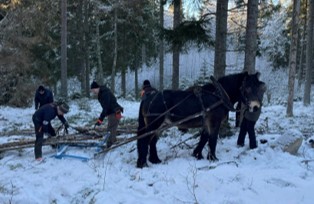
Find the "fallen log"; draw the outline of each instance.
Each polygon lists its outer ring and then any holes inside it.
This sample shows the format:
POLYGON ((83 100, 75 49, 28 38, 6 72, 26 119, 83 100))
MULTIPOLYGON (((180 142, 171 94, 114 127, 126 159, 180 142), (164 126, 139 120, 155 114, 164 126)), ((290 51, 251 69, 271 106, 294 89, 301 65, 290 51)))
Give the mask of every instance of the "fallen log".
MULTIPOLYGON (((43 146, 48 145, 67 144, 77 144, 84 143, 81 141, 85 141, 85 143, 88 143, 88 140, 94 140, 102 138, 102 135, 66 135, 68 136, 56 137, 50 137, 44 140, 43 145, 43 146)), ((25 148, 34 147, 35 139, 33 140, 25 140, 0 144, 0 152, 10 150, 22 149, 25 148)))
POLYGON ((34 134, 34 130, 32 129, 24 129, 20 130, 16 130, 8 131, 0 132, 0 137, 3 136, 7 136, 22 135, 29 135, 34 134))
MULTIPOLYGON (((77 127, 69 126, 73 129, 80 133, 84 133, 85 134, 91 132, 104 133, 108 130, 107 129, 106 127, 98 127, 94 129, 95 128, 85 127, 77 127)), ((137 131, 138 130, 134 127, 118 127, 117 132, 118 135, 125 134, 135 134, 137 131)))
MULTIPOLYGON (((32 129, 24 129, 22 130, 14 130, 10 131, 0 132, 0 137, 5 136, 20 136, 31 135, 35 135, 34 130, 32 129)), ((90 134, 90 133, 93 134, 96 132, 98 133, 102 133, 106 132, 107 127, 97 127, 96 129, 88 127, 72 127, 71 125, 71 129, 72 128, 79 133, 90 134)), ((123 127, 118 127, 117 132, 118 135, 123 134, 135 134, 136 132, 137 131, 135 126, 121 126, 123 127)))

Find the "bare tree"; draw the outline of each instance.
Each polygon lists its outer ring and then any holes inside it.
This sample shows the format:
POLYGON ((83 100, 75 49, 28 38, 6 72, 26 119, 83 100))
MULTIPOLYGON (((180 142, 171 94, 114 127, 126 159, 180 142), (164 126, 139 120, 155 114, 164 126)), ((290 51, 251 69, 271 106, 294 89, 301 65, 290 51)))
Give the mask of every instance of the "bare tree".
MULTIPOLYGON (((303 25, 303 29, 302 27, 303 32, 302 33, 300 28, 299 36, 300 40, 298 40, 299 44, 300 55, 299 66, 297 74, 298 82, 298 90, 302 89, 301 88, 302 80, 304 76, 305 65, 306 55, 306 51, 305 53, 306 47, 306 37, 307 21, 307 16, 306 14, 302 23, 303 25)), ((306 0, 305 3, 306 4, 305 6, 307 9, 308 5, 308 1, 306 0)), ((301 22, 301 19, 300 20, 301 22)))
MULTIPOLYGON (((173 61, 172 80, 172 88, 174 89, 178 89, 179 87, 179 77, 180 73, 179 72, 180 53, 180 49, 179 45, 174 45, 173 56, 173 61)), ((182 1, 180 0, 175 0, 173 1, 174 7, 174 11, 173 24, 173 28, 174 30, 178 27, 181 22, 181 11, 182 1)))
POLYGON ((90 5, 91 6, 89 1, 85 1, 83 2, 84 18, 84 41, 85 53, 84 51, 85 71, 86 75, 85 76, 85 96, 88 97, 90 96, 89 86, 90 84, 90 62, 89 58, 90 54, 89 47, 90 38, 89 25, 90 25, 89 18, 91 11, 90 5))
MULTIPOLYGON (((164 41, 162 37, 160 37, 159 46, 159 84, 159 89, 162 90, 163 90, 164 84, 164 41)), ((159 18, 159 22, 162 29, 164 26, 164 4, 166 3, 165 0, 160 0, 160 4, 159 6, 160 10, 159 11, 160 13, 159 18)))
POLYGON ((114 11, 114 56, 112 68, 111 73, 111 87, 110 87, 112 92, 115 93, 115 81, 116 67, 117 63, 118 47, 118 40, 117 25, 118 21, 117 16, 117 8, 115 8, 114 11))
POLYGON ((247 13, 246 35, 245 46, 245 54, 244 67, 244 71, 248 71, 250 75, 251 74, 255 73, 256 54, 257 48, 257 28, 258 8, 258 1, 254 0, 248 0, 247 13))
POLYGON ((289 59, 289 72, 288 87, 289 91, 287 104, 287 108, 286 113, 287 117, 292 117, 293 115, 293 103, 294 93, 295 77, 296 73, 297 57, 297 50, 298 30, 299 25, 300 5, 300 0, 294 0, 293 7, 293 8, 292 29, 290 50, 289 59))
POLYGON ((99 28, 101 23, 99 19, 97 19, 96 28, 96 44, 97 56, 97 60, 98 64, 96 78, 97 82, 100 82, 98 83, 103 84, 104 80, 103 79, 103 69, 101 55, 101 53, 100 38, 101 40, 99 28))
POLYGON ((307 29, 307 38, 306 57, 306 69, 305 84, 304 93, 303 104, 307 106, 308 105, 310 105, 310 100, 311 86, 313 70, 313 37, 314 31, 313 33, 314 23, 314 2, 311 0, 309 2, 308 17, 309 15, 309 17, 307 29))
POLYGON ((61 96, 63 97, 67 97, 68 94, 67 89, 67 0, 61 0, 61 96))
POLYGON ((216 23, 215 48, 214 69, 214 76, 217 78, 221 77, 225 75, 226 63, 226 49, 227 29, 228 8, 228 0, 217 0, 216 13, 216 23))

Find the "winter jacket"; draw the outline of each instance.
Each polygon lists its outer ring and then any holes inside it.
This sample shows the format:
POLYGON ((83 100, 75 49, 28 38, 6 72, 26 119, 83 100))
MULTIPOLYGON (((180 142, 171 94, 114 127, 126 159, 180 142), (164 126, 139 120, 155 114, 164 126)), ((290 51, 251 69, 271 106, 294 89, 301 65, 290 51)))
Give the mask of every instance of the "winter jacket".
POLYGON ((57 109, 57 105, 54 103, 50 103, 52 104, 47 104, 38 109, 33 115, 33 122, 38 124, 41 125, 42 125, 42 129, 44 133, 48 133, 48 126, 53 119, 57 116, 62 123, 65 124, 66 122, 66 120, 63 115, 58 115, 57 109))
POLYGON ((102 121, 105 117, 109 115, 120 111, 123 112, 123 107, 118 104, 117 101, 116 97, 113 94, 106 86, 100 86, 99 92, 98 95, 98 100, 101 105, 103 110, 102 111, 99 118, 102 121))
POLYGON ((158 92, 157 89, 156 89, 149 85, 145 86, 144 86, 141 92, 142 101, 143 99, 144 101, 147 97, 147 95, 153 94, 158 92))
POLYGON ((52 92, 48 89, 45 88, 44 94, 40 94, 38 88, 36 91, 34 100, 35 102, 35 108, 36 110, 42 106, 46 104, 54 102, 53 101, 53 96, 52 92))

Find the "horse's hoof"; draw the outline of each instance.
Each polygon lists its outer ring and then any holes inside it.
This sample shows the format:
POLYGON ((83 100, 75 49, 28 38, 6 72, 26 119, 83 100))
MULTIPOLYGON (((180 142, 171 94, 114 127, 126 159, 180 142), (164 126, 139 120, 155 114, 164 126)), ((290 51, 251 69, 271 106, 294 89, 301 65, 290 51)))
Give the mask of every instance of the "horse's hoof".
POLYGON ((207 159, 213 161, 218 161, 219 159, 214 155, 208 155, 207 159))
POLYGON ((143 164, 137 164, 136 168, 137 166, 137 168, 141 168, 141 169, 149 166, 147 165, 149 164, 145 163, 143 164))
POLYGON ((145 162, 143 162, 137 161, 137 165, 136 166, 137 168, 141 168, 148 167, 148 164, 145 162))
POLYGON ((201 153, 197 153, 193 152, 192 156, 196 158, 197 160, 201 160, 204 159, 203 155, 201 153))
POLYGON ((152 159, 154 158, 149 158, 149 161, 154 164, 158 164, 162 162, 159 158, 156 158, 152 159))

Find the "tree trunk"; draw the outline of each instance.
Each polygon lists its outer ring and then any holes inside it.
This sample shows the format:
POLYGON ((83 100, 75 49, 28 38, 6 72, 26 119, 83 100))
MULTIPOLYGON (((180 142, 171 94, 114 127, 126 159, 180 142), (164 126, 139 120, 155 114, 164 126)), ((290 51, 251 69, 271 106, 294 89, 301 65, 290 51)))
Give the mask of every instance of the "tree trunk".
POLYGON ((136 67, 134 70, 134 75, 135 81, 134 79, 135 94, 135 99, 139 99, 139 90, 138 83, 139 85, 138 74, 138 70, 136 67))
MULTIPOLYGON (((299 68, 297 76, 298 78, 298 90, 302 90, 301 89, 302 82, 304 78, 304 74, 305 66, 306 66, 304 61, 306 60, 306 32, 307 26, 306 28, 307 21, 307 17, 305 17, 304 21, 302 37, 301 36, 300 50, 301 48, 299 68)), ((308 7, 307 5, 306 7, 308 7)), ((307 4, 307 1, 306 2, 307 4)))
POLYGON ((84 44, 85 50, 84 54, 85 68, 86 75, 85 76, 85 96, 88 97, 90 96, 90 76, 89 78, 90 72, 90 67, 89 54, 90 56, 89 47, 90 38, 89 33, 89 18, 90 12, 89 1, 84 1, 84 7, 83 5, 84 13, 84 44))
MULTIPOLYGON (((172 88, 174 89, 178 89, 179 87, 179 80, 180 72, 179 74, 180 52, 180 47, 177 45, 174 46, 173 55, 173 63, 172 82, 172 88)), ((176 29, 179 25, 181 22, 181 0, 174 0, 174 11, 173 24, 173 28, 176 29)))
POLYGON ((96 28, 96 43, 97 55, 98 65, 96 77, 96 81, 101 84, 105 83, 104 82, 103 77, 104 76, 103 72, 101 56, 101 52, 100 39, 100 33, 99 28, 100 24, 100 20, 98 18, 96 28))
POLYGON ((126 69, 124 66, 121 70, 121 92, 122 92, 121 96, 124 98, 126 98, 126 69))
POLYGON ((217 0, 216 13, 216 21, 215 48, 214 69, 214 77, 219 78, 225 75, 226 65, 226 47, 227 31, 227 27, 228 7, 228 0, 217 0))
POLYGON ((82 96, 86 95, 86 74, 85 53, 86 49, 84 40, 85 36, 84 27, 84 17, 83 5, 84 1, 83 0, 79 0, 81 1, 78 1, 78 5, 76 9, 77 15, 77 19, 76 17, 77 24, 78 42, 78 50, 77 55, 79 56, 76 56, 78 64, 79 77, 81 88, 80 86, 81 94, 82 96))
MULTIPOLYGON (((164 42, 163 37, 160 37, 159 44, 159 90, 163 90, 164 86, 164 42)), ((163 28, 164 28, 164 0, 160 0, 160 27, 163 28)))
POLYGON ((246 31, 245 54, 244 67, 244 71, 248 71, 250 75, 255 73, 256 54, 257 48, 257 28, 258 8, 258 1, 254 0, 248 0, 247 18, 246 31))
POLYGON ((289 59, 289 71, 288 88, 289 92, 288 95, 287 108, 286 113, 287 117, 292 117, 293 115, 293 103, 294 93, 295 77, 296 73, 297 55, 297 50, 298 30, 299 21, 300 9, 300 0, 294 0, 293 7, 293 8, 292 29, 290 50, 289 59))
POLYGON ((67 0, 61 0, 61 96, 65 98, 66 98, 68 94, 67 91, 67 0))
POLYGON ((305 84, 304 93, 303 104, 306 106, 310 105, 310 101, 311 87, 313 71, 313 37, 314 31, 313 33, 314 25, 314 2, 311 0, 309 2, 308 17, 309 15, 308 22, 307 40, 306 55, 306 67, 305 84))
POLYGON ((117 29, 117 8, 115 8, 114 15, 114 56, 112 68, 111 79, 111 90, 114 94, 115 92, 115 79, 116 69, 118 50, 118 45, 117 34, 118 36, 117 29))

